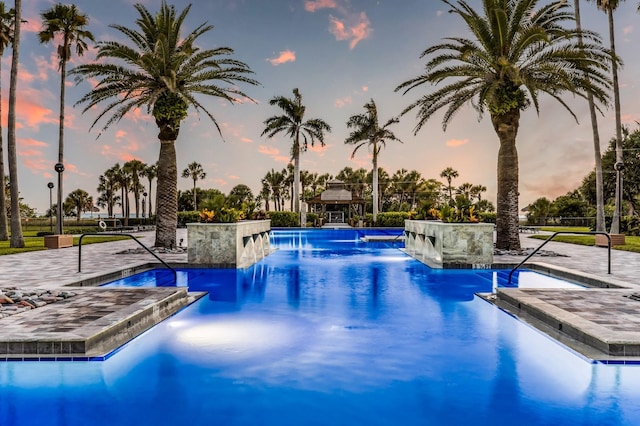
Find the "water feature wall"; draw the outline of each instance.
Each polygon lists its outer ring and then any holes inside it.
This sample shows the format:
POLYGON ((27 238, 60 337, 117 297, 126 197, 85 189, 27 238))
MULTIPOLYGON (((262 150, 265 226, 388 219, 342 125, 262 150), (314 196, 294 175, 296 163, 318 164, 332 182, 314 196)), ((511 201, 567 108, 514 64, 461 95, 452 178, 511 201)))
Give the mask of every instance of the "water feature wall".
POLYGON ((243 221, 235 223, 187 223, 188 253, 188 263, 201 266, 224 267, 246 268, 252 265, 270 253, 270 242, 269 238, 270 228, 270 220, 262 220, 258 221, 243 221))
POLYGON ((493 253, 494 247, 493 243, 494 225, 483 223, 444 223, 439 221, 405 220, 405 251, 411 256, 433 268, 489 268, 493 262, 493 253))

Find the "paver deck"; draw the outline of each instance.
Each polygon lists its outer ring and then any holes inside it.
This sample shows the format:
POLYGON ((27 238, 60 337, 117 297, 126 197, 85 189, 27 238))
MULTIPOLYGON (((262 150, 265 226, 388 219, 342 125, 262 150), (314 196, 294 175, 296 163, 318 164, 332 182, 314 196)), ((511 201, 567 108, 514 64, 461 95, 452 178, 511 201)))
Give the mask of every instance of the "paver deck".
MULTIPOLYGON (((640 254, 612 250, 612 275, 607 274, 607 248, 581 246, 551 242, 544 249, 564 255, 559 257, 534 257, 531 261, 548 268, 610 283, 619 289, 592 289, 577 291, 566 290, 502 289, 498 294, 503 306, 548 334, 593 359, 604 360, 640 360, 640 315, 640 301, 624 296, 640 292, 640 254)), ((34 287, 52 289, 88 281, 129 268, 136 268, 156 261, 148 253, 122 254, 116 253, 139 247, 133 240, 112 242, 82 246, 82 272, 78 272, 78 247, 25 253, 0 257, 0 287, 13 286, 24 288, 34 287)), ((23 339, 36 338, 46 341, 41 335, 46 327, 60 327, 60 322, 49 317, 59 305, 58 301, 47 312, 46 307, 9 317, 0 327, 3 331, 3 342, 10 341, 12 335, 23 339), (19 324, 19 330, 9 324, 19 324), (33 320, 21 319, 31 315, 33 320)), ((126 307, 116 308, 122 302, 119 297, 108 298, 100 297, 100 289, 83 287, 84 295, 89 298, 87 303, 96 298, 103 304, 96 311, 105 313, 113 322, 131 315, 126 307)), ((65 321, 72 329, 67 333, 77 333, 90 327, 80 319, 89 315, 86 309, 66 312, 65 321)), ((187 253, 159 253, 162 259, 171 264, 186 264, 187 253)), ((495 264, 518 264, 523 256, 505 256, 494 257, 495 264)), ((537 247, 542 241, 528 238, 528 234, 521 234, 522 247, 537 247)), ((154 237, 153 232, 137 233, 146 245, 152 246, 154 237)), ((177 239, 187 245, 186 230, 178 229, 177 239)), ((153 293, 158 289, 147 289, 147 292, 153 293)), ((100 353, 85 350, 85 354, 100 353)), ((0 359, 2 359, 2 347, 0 343, 0 359)), ((41 358, 46 354, 36 354, 41 358)))

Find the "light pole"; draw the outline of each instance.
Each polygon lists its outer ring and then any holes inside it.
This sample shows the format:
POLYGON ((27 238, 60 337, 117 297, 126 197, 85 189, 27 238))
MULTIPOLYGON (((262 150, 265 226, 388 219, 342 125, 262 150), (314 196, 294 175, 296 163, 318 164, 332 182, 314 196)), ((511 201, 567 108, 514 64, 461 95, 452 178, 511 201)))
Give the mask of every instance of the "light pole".
MULTIPOLYGON (((617 182, 616 191, 617 203, 616 201, 617 209, 616 214, 618 218, 618 224, 622 223, 621 222, 622 216, 622 198, 623 200, 622 191, 622 181, 623 177, 622 177, 624 166, 624 162, 617 162, 614 166, 616 173, 617 182)), ((617 233, 622 233, 620 229, 620 224, 617 233)))
POLYGON ((146 218, 146 202, 147 192, 143 192, 142 207, 142 213, 143 219, 146 218))
POLYGON ((63 217, 62 194, 62 174, 64 170, 64 165, 61 163, 55 163, 54 169, 58 174, 57 199, 57 214, 56 233, 62 236, 63 232, 63 217))
POLYGON ((50 219, 50 231, 53 232, 53 222, 52 215, 53 217, 52 206, 52 190, 54 187, 54 186, 53 182, 49 182, 47 185, 50 191, 50 209, 49 213, 50 219))

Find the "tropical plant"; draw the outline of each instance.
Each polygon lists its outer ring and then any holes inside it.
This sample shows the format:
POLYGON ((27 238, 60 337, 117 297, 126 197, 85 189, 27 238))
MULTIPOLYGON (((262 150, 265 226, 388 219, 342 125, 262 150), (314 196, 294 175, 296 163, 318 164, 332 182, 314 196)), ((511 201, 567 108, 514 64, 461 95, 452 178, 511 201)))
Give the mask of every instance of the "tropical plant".
MULTIPOLYGON (((13 19, 15 11, 13 9, 7 10, 4 2, 0 2, 0 59, 2 58, 5 50, 12 41, 13 33, 13 27, 14 23, 13 19)), ((9 239, 8 226, 8 221, 6 199, 4 196, 0 196, 0 241, 6 241, 9 239)), ((2 128, 0 124, 0 182, 5 182, 5 172, 3 148, 2 128)), ((0 117, 1 115, 1 107, 0 109, 0 117)))
POLYGON ((123 172, 128 175, 129 185, 129 191, 133 193, 134 197, 135 217, 139 218, 140 197, 145 188, 140 181, 141 174, 145 170, 146 164, 139 160, 135 159, 123 164, 123 172))
POLYGON ((281 115, 273 116, 264 121, 265 128, 261 135, 266 135, 271 138, 280 133, 288 135, 293 141, 291 152, 291 158, 294 163, 294 188, 292 196, 294 201, 294 212, 300 213, 300 198, 299 194, 300 186, 300 154, 308 149, 309 143, 312 147, 317 139, 321 146, 325 145, 324 138, 325 132, 331 132, 331 127, 324 120, 315 118, 304 121, 306 108, 302 103, 302 97, 298 89, 293 89, 294 98, 287 98, 283 96, 276 96, 269 101, 270 105, 279 107, 284 113, 281 115))
POLYGON ((245 63, 230 57, 234 50, 227 47, 204 49, 198 46, 199 37, 214 28, 206 23, 200 25, 185 36, 182 32, 182 26, 191 6, 187 6, 179 15, 174 6, 170 6, 163 0, 158 13, 151 14, 143 4, 134 5, 140 16, 136 22, 137 30, 120 25, 112 25, 131 45, 118 41, 98 42, 97 62, 79 66, 71 71, 79 81, 87 80, 98 81, 92 90, 77 102, 85 105, 83 113, 106 102, 104 110, 100 112, 93 124, 110 115, 102 129, 104 130, 124 117, 130 112, 145 107, 152 115, 159 129, 160 150, 158 164, 156 212, 156 246, 169 247, 175 244, 177 219, 177 167, 175 143, 179 135, 181 121, 187 118, 189 106, 205 113, 213 123, 221 136, 221 130, 215 118, 195 96, 202 95, 218 97, 233 103, 249 97, 237 87, 236 83, 259 84, 247 76, 253 72, 245 63), (218 85, 219 81, 228 85, 218 85))
MULTIPOLYGON (((62 42, 57 47, 57 52, 61 77, 60 90, 59 119, 58 164, 64 164, 64 138, 65 100, 66 66, 71 57, 71 46, 75 44, 75 51, 78 56, 82 56, 87 48, 87 40, 94 41, 94 35, 85 29, 89 21, 88 16, 81 13, 75 5, 67 5, 58 3, 41 14, 44 29, 38 33, 40 42, 44 44, 51 42, 59 36, 62 42)), ((58 171, 58 177, 57 196, 58 204, 62 204, 63 184, 63 171, 58 171)), ((63 234, 63 221, 60 214, 57 221, 57 234, 63 234)))
MULTIPOLYGON (((620 95, 618 75, 618 59, 616 54, 614 12, 623 0, 586 0, 596 3, 597 8, 607 13, 609 26, 610 48, 610 61, 613 86, 616 135, 616 163, 622 164, 624 162, 623 155, 623 143, 621 117, 620 95)), ((610 232, 614 234, 620 233, 621 202, 623 191, 623 179, 619 177, 616 181, 616 190, 615 205, 610 232)), ((622 172, 616 168, 616 173, 621 174, 622 172)))
MULTIPOLYGON (((264 189, 265 185, 268 189, 269 187, 269 192, 274 203, 274 207, 276 211, 281 211, 283 206, 282 193, 284 189, 285 176, 284 173, 276 171, 272 168, 265 176, 262 181, 264 189)), ((265 210, 269 210, 268 205, 265 210)))
POLYGON ((149 183, 148 192, 148 196, 149 196, 147 208, 148 210, 148 217, 152 217, 153 213, 152 204, 152 184, 153 180, 157 178, 157 161, 155 164, 147 165, 141 173, 141 176, 146 177, 149 183))
POLYGON ((80 221, 82 212, 86 211, 90 211, 93 207, 93 199, 85 190, 77 189, 68 194, 68 195, 64 203, 72 206, 76 213, 76 218, 78 222, 80 221))
POLYGON ((388 127, 399 122, 398 118, 394 117, 388 120, 382 127, 379 122, 377 107, 373 99, 364 105, 366 113, 353 115, 347 120, 347 127, 354 129, 343 143, 350 145, 356 145, 350 158, 354 158, 357 150, 365 145, 369 146, 372 152, 372 202, 373 222, 376 223, 379 206, 378 161, 378 156, 382 148, 386 146, 386 140, 402 142, 388 127))
POLYGON ((11 225, 11 229, 10 248, 23 248, 25 244, 22 231, 20 212, 19 192, 17 158, 16 127, 16 103, 19 60, 20 40, 20 35, 22 19, 22 15, 21 0, 15 0, 14 11, 14 28, 12 44, 12 57, 10 77, 9 99, 7 125, 7 155, 9 170, 10 190, 11 200, 10 205, 11 217, 10 221, 11 225))
POLYGON ((455 178, 459 177, 459 173, 451 167, 447 167, 447 168, 443 170, 440 174, 440 177, 445 178, 447 182, 447 189, 449 197, 449 203, 452 204, 453 202, 453 193, 452 180, 455 178))
POLYGON ((97 190, 100 194, 97 203, 98 206, 103 207, 107 207, 107 213, 110 218, 114 216, 114 207, 116 202, 121 198, 115 194, 119 187, 118 175, 119 167, 116 171, 115 166, 103 172, 105 173, 99 176, 99 183, 97 190))
POLYGON ((545 92, 565 107, 575 119, 575 114, 561 97, 566 92, 586 98, 590 91, 596 100, 606 104, 611 83, 606 74, 610 60, 609 52, 604 48, 598 35, 592 32, 563 28, 563 24, 574 19, 566 0, 557 0, 538 7, 539 0, 482 0, 483 14, 477 13, 465 0, 442 0, 451 7, 451 12, 462 18, 473 38, 455 37, 428 48, 422 53, 422 57, 434 55, 428 62, 424 73, 399 85, 396 89, 406 93, 418 87, 445 84, 436 90, 419 98, 404 110, 403 115, 418 107, 416 134, 439 109, 447 107, 443 119, 444 130, 456 113, 469 102, 481 116, 488 111, 500 143, 498 157, 497 232, 496 247, 500 249, 520 249, 518 213, 518 161, 516 141, 521 112, 532 104, 539 112, 539 96, 545 92))
POLYGON ((194 210, 198 210, 198 206, 197 202, 196 191, 197 181, 201 180, 206 178, 206 173, 203 168, 202 165, 195 161, 190 163, 182 172, 182 178, 190 178, 193 182, 193 200, 194 210))

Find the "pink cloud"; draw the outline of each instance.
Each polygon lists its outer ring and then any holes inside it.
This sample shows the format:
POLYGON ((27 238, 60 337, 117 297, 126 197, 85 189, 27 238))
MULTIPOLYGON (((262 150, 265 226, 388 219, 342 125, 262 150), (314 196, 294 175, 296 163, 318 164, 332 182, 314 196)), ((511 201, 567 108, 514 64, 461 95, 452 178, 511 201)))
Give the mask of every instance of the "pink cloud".
POLYGON ((237 180, 242 179, 238 176, 234 175, 229 175, 228 178, 232 180, 237 180))
POLYGON ((633 31, 633 27, 634 26, 630 25, 623 28, 623 33, 626 35, 631 34, 633 31))
POLYGON ((632 114, 623 114, 621 117, 621 121, 626 124, 634 124, 640 120, 636 115, 632 114))
POLYGON ((21 138, 17 140, 18 144, 18 146, 23 147, 45 147, 49 145, 48 143, 41 141, 29 138, 21 138))
POLYGON ((218 178, 213 180, 213 182, 219 187, 224 187, 228 185, 228 182, 225 180, 221 178, 218 178))
POLYGON ((362 86, 362 90, 363 92, 367 92, 369 90, 368 86, 362 86))
POLYGON ((306 1, 305 4, 305 10, 309 12, 314 12, 319 9, 328 8, 336 8, 337 6, 335 0, 316 0, 314 1, 306 1))
POLYGON ((342 108, 347 105, 352 103, 352 98, 349 96, 343 98, 335 100, 334 105, 337 108, 342 108))
POLYGON ((470 142, 470 140, 468 139, 451 139, 447 141, 446 142, 446 146, 453 147, 463 146, 464 145, 470 142))
POLYGON ((286 51, 281 51, 277 57, 269 59, 266 60, 275 66, 289 62, 293 62, 297 59, 296 58, 295 52, 294 52, 290 50, 284 50, 286 51))
POLYGON ((330 26, 329 31, 333 34, 336 39, 341 41, 345 40, 349 40, 350 49, 354 49, 359 42, 369 37, 372 31, 370 27, 370 22, 364 12, 361 12, 357 17, 347 17, 346 19, 342 20, 333 16, 329 16, 330 22, 330 26))
POLYGON ((323 147, 321 144, 317 143, 318 144, 310 145, 308 147, 308 151, 313 152, 322 156, 326 153, 330 145, 326 143, 323 147))
POLYGON ((241 139, 240 137, 240 142, 245 143, 253 143, 253 140, 249 138, 243 137, 241 139))
POLYGON ((281 162, 288 164, 290 160, 290 156, 285 156, 280 153, 280 150, 274 147, 264 146, 266 145, 259 145, 258 152, 267 156, 271 157, 274 161, 281 162))

